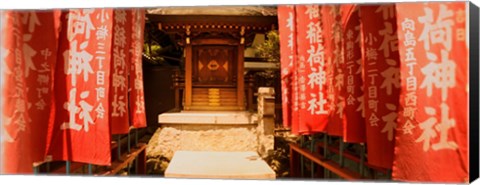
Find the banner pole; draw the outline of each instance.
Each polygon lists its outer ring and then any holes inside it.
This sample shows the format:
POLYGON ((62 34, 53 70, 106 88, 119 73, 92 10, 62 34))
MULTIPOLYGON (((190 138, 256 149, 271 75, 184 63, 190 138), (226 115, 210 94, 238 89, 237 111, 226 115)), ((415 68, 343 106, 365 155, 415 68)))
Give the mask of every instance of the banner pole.
MULTIPOLYGON (((302 179, 304 176, 304 156, 302 155, 300 155, 300 162, 301 168, 300 166, 301 174, 300 172, 302 179)), ((301 135, 300 141, 300 145, 302 149, 304 146, 304 135, 301 135)))
POLYGON ((363 177, 364 173, 364 168, 365 152, 365 147, 364 143, 359 144, 361 145, 360 160, 360 167, 359 171, 361 176, 363 177))
MULTIPOLYGON (((312 134, 311 137, 310 143, 311 142, 309 147, 311 152, 314 153, 315 153, 315 147, 314 149, 315 143, 315 134, 312 134)), ((313 160, 310 161, 311 174, 311 178, 314 178, 314 174, 315 162, 314 164, 313 160)))
POLYGON ((135 129, 135 145, 137 148, 138 144, 138 129, 135 129))
MULTIPOLYGON (((324 149, 323 154, 325 159, 329 158, 328 157, 328 136, 325 132, 323 139, 324 145, 324 149)), ((328 169, 326 168, 324 168, 324 177, 327 178, 328 178, 328 169)))
POLYGON ((343 154, 344 148, 344 143, 342 138, 340 138, 340 144, 339 148, 340 146, 339 150, 340 150, 339 154, 340 156, 339 161, 340 167, 344 167, 344 161, 343 156, 344 158, 343 154))
POLYGON ((131 139, 130 135, 130 131, 128 132, 127 141, 128 139, 127 144, 127 150, 129 154, 131 150, 130 149, 131 142, 130 141, 130 137, 131 139))
POLYGON ((37 166, 34 164, 32 165, 34 174, 35 175, 39 174, 38 166, 37 166))
POLYGON ((119 161, 121 161, 121 135, 118 135, 117 140, 118 145, 117 148, 118 146, 117 151, 117 156, 119 161))
POLYGON ((69 175, 70 173, 70 161, 66 161, 66 175, 69 175))
POLYGON ((88 164, 88 174, 91 175, 92 175, 92 164, 88 164))

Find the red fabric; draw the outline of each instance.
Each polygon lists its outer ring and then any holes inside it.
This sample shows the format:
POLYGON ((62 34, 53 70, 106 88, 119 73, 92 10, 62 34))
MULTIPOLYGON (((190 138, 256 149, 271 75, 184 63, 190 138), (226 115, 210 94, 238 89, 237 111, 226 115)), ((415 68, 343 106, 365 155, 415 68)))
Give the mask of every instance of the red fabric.
POLYGON ((110 145, 109 104, 110 67, 111 57, 109 53, 111 51, 113 14, 112 9, 74 9, 62 15, 63 22, 58 51, 58 62, 55 69, 55 122, 50 122, 47 147, 47 153, 52 160, 64 160, 101 165, 110 165, 111 161, 110 145))
POLYGON ((364 68, 365 76, 364 91, 366 96, 364 97, 365 107, 367 151, 369 164, 384 168, 391 169, 393 160, 393 154, 396 123, 398 113, 399 103, 400 84, 399 69, 398 38, 396 32, 395 4, 384 4, 380 5, 364 5, 360 6, 361 19, 363 38, 362 36, 364 68))
POLYGON ((395 152, 395 159, 392 176, 394 180, 429 182, 448 182, 463 183, 468 182, 469 163, 468 158, 468 69, 468 51, 466 43, 466 2, 444 3, 435 3, 402 3, 397 5, 397 10, 399 41, 399 48, 402 62, 401 67, 401 78, 402 93, 400 98, 402 107, 399 113, 395 152))
POLYGON ((327 129, 327 134, 334 136, 343 136, 343 127, 346 121, 345 112, 345 75, 344 73, 346 68, 343 56, 343 42, 340 5, 327 5, 322 7, 322 16, 324 21, 324 32, 326 32, 325 38, 331 38, 326 40, 326 55, 328 59, 328 73, 327 77, 328 81, 328 100, 330 109, 329 110, 329 117, 327 129))
POLYGON ((124 9, 113 10, 113 26, 112 39, 113 39, 111 52, 112 60, 111 67, 110 100, 110 108, 111 112, 110 117, 111 128, 112 134, 125 134, 129 132, 129 111, 128 107, 129 103, 128 98, 128 75, 130 71, 130 54, 129 52, 131 43, 132 27, 132 12, 124 9))
POLYGON ((302 134, 311 134, 325 131, 328 117, 328 113, 326 95, 326 81, 323 39, 321 26, 319 6, 317 5, 297 5, 296 10, 297 14, 296 18, 297 26, 297 43, 299 96, 299 132, 302 134))
POLYGON ((130 92, 130 117, 133 127, 138 128, 142 128, 147 126, 146 119, 144 99, 143 77, 142 66, 143 37, 144 28, 145 24, 145 9, 133 9, 132 12, 132 18, 133 22, 132 27, 132 34, 131 36, 132 40, 131 67, 130 74, 129 78, 131 91, 130 92))
POLYGON ((358 6, 351 4, 341 5, 342 13, 343 37, 344 41, 345 77, 345 114, 346 120, 344 123, 343 138, 345 142, 356 143, 365 143, 365 126, 363 96, 363 86, 362 71, 363 67, 361 63, 362 57, 361 53, 360 32, 360 20, 358 6))
POLYGON ((44 161, 47 130, 50 112, 50 103, 52 96, 52 83, 53 79, 52 72, 55 65, 58 34, 59 18, 60 13, 57 11, 43 11, 39 12, 31 11, 7 11, 2 13, 1 17, 2 29, 0 32, 2 36, 0 46, 0 55, 2 72, 0 76, 3 85, 2 90, 2 118, 1 122, 2 130, 2 143, 0 144, 3 148, 2 159, 2 173, 8 174, 29 173, 33 172, 32 166, 34 162, 39 162, 44 161))
POLYGON ((280 49, 280 55, 281 71, 282 105, 283 125, 288 128, 292 126, 291 116, 292 112, 292 71, 293 66, 296 55, 296 49, 295 14, 295 10, 294 6, 290 5, 280 5, 277 10, 279 14, 277 14, 279 25, 280 49))

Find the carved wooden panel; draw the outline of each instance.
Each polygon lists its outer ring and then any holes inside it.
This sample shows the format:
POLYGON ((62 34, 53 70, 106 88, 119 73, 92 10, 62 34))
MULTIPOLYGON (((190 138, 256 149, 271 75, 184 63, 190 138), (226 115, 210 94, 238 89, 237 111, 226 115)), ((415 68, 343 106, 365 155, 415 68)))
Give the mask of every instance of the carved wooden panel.
POLYGON ((193 72, 192 77, 193 86, 233 86, 235 85, 233 77, 236 72, 236 47, 232 46, 193 46, 193 53, 192 68, 193 72))

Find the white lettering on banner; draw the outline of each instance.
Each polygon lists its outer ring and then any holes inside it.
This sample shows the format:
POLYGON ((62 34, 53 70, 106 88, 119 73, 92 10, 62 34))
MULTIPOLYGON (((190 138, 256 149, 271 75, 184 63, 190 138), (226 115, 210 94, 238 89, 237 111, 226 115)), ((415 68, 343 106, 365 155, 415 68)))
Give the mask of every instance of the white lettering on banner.
POLYGON ((95 87, 96 93, 96 101, 100 101, 104 99, 105 97, 105 88, 103 87, 97 87, 96 89, 95 87))
POLYGON ((326 84, 326 73, 320 68, 323 66, 319 66, 317 72, 317 69, 313 68, 312 69, 312 73, 307 77, 309 78, 308 85, 310 85, 310 88, 314 88, 315 85, 318 85, 320 89, 320 92, 323 88, 323 85, 326 84))
POLYGON ((46 106, 47 105, 43 99, 40 99, 39 101, 35 103, 35 105, 38 111, 39 110, 44 110, 46 106))
POLYGON ((69 113, 69 117, 68 122, 64 122, 61 126, 61 128, 62 130, 67 129, 72 129, 77 131, 81 130, 82 126, 76 122, 76 115, 80 110, 78 106, 76 104, 76 94, 77 90, 76 88, 72 88, 69 93, 69 101, 64 104, 64 109, 66 109, 69 113))
POLYGON ((337 101, 338 103, 336 105, 336 114, 338 114, 340 118, 344 115, 343 114, 345 106, 345 98, 340 96, 336 97, 338 98, 337 101))
POLYGON ((144 102, 143 97, 142 99, 140 95, 137 95, 136 102, 136 113, 138 114, 140 114, 146 111, 144 109, 145 105, 144 107, 144 102))
POLYGON ((376 100, 370 99, 372 100, 368 100, 368 105, 369 109, 373 110, 375 112, 379 111, 378 110, 378 105, 379 101, 377 100, 376 100))
POLYGON ((114 17, 115 22, 121 24, 125 24, 127 20, 127 12, 124 10, 115 10, 115 19, 114 17))
POLYGON ((307 35, 306 38, 309 39, 310 44, 314 43, 323 42, 322 39, 322 35, 321 37, 322 30, 320 26, 320 22, 314 23, 315 22, 310 22, 308 25, 307 35))
POLYGON ((382 13, 383 19, 386 20, 394 18, 395 14, 395 6, 390 4, 384 4, 386 5, 382 5, 378 7, 375 11, 375 13, 380 13, 378 12, 382 13))
POLYGON ((378 53, 376 49, 369 47, 367 47, 366 50, 366 56, 367 60, 372 60, 376 61, 377 59, 378 53))
POLYGON ((342 70, 338 69, 338 73, 336 77, 335 78, 336 82, 335 80, 335 87, 336 87, 338 91, 340 91, 344 85, 344 73, 343 75, 342 70))
POLYGON ((405 99, 406 105, 407 106, 416 106, 417 104, 417 97, 415 93, 416 92, 407 92, 405 99))
POLYGON ((315 50, 315 46, 311 45, 310 48, 311 49, 307 51, 309 55, 308 60, 310 66, 312 66, 314 62, 315 63, 320 64, 322 67, 324 64, 324 50, 323 45, 319 44, 318 45, 317 50, 315 50))
POLYGON ((347 100, 347 105, 354 105, 355 102, 355 98, 351 95, 353 94, 349 94, 347 100))
POLYGON ((408 106, 404 108, 403 112, 403 116, 411 120, 414 120, 415 116, 415 111, 416 113, 417 109, 416 107, 408 106))
POLYGON ((407 119, 403 127, 402 127, 404 135, 405 134, 407 134, 412 135, 413 133, 412 131, 415 127, 411 122, 409 119, 407 119))
POLYGON ((103 102, 99 102, 99 104, 95 110, 97 114, 97 117, 103 119, 105 115, 105 110, 103 106, 103 102))
POLYGON ((87 132, 89 131, 89 126, 90 124, 94 124, 93 120, 90 114, 90 113, 93 109, 93 106, 89 104, 84 100, 89 97, 89 92, 87 91, 85 91, 80 94, 81 101, 80 99, 79 104, 79 105, 81 109, 79 116, 80 119, 83 119, 83 123, 84 131, 87 132))
POLYGON ((41 24, 35 11, 29 11, 25 13, 20 14, 22 15, 21 21, 24 25, 28 25, 28 32, 33 33, 35 30, 35 26, 37 25, 41 25, 41 24))
POLYGON ((67 75, 71 75, 72 85, 76 87, 76 76, 83 73, 85 82, 89 80, 88 79, 89 73, 93 73, 93 71, 90 65, 91 59, 92 61, 93 56, 85 50, 88 45, 88 41, 84 42, 80 45, 80 51, 77 50, 77 40, 73 40, 70 45, 70 49, 65 51, 63 55, 64 55, 65 61, 67 61, 67 65, 65 65, 65 74, 67 75))
POLYGON ((87 41, 90 37, 90 32, 95 29, 90 16, 94 11, 93 9, 83 9, 81 10, 74 10, 69 12, 69 19, 68 17, 69 23, 73 23, 73 26, 69 26, 68 29, 68 38, 70 41, 78 34, 85 35, 87 41))
POLYGON ((42 56, 44 56, 44 60, 45 60, 49 59, 47 58, 50 57, 52 53, 49 49, 50 48, 46 48, 40 51, 42 56))
POLYGON ((308 102, 309 106, 307 110, 313 115, 315 114, 319 115, 320 114, 326 114, 328 113, 326 109, 325 110, 325 105, 327 102, 327 101, 324 97, 323 93, 321 92, 318 93, 319 97, 318 101, 316 97, 317 95, 313 93, 312 92, 310 96, 311 98, 308 102), (318 107, 318 111, 317 109, 318 107))
POLYGON ((392 24, 389 22, 384 22, 385 27, 384 29, 379 31, 379 35, 383 36, 383 40, 381 45, 378 50, 383 50, 384 57, 387 58, 389 57, 391 52, 398 51, 398 40, 396 36, 396 32, 393 31, 392 24))
POLYGON ((96 81, 96 85, 104 85, 105 83, 105 72, 103 71, 97 71, 96 76, 97 74, 96 78, 97 76, 96 81))
POLYGON ((379 120, 375 113, 373 111, 369 118, 370 126, 374 127, 373 126, 377 127, 378 126, 378 122, 379 120))
POLYGON ((362 117, 365 118, 365 114, 364 101, 364 95, 361 96, 356 99, 360 102, 359 107, 357 107, 356 111, 361 111, 362 117))
POLYGON ((432 96, 433 85, 434 86, 441 89, 442 93, 442 101, 445 101, 448 97, 448 88, 454 88, 456 80, 455 79, 455 72, 456 64, 451 60, 448 57, 449 52, 445 50, 441 50, 441 62, 436 64, 437 57, 434 53, 427 52, 427 57, 429 58, 430 62, 424 67, 421 70, 425 77, 419 88, 427 88, 427 96, 430 97, 432 96))
POLYGON ((96 19, 101 21, 101 23, 103 23, 108 20, 110 19, 110 17, 106 11, 104 10, 106 9, 101 9, 100 13, 98 15, 97 13, 96 19))
POLYGON ((384 71, 380 74, 384 77, 384 80, 380 88, 385 88, 387 93, 387 95, 391 95, 393 86, 396 88, 400 88, 400 77, 401 77, 400 73, 400 69, 396 67, 394 67, 397 63, 395 60, 391 59, 386 59, 386 63, 391 66, 384 71))
POLYGON ((382 120, 386 123, 384 127, 381 131, 383 133, 387 132, 387 139, 390 141, 394 140, 393 139, 393 135, 396 128, 396 120, 398 115, 396 111, 397 109, 397 107, 393 104, 386 104, 387 109, 392 112, 382 117, 382 120))
POLYGON ((106 40, 106 38, 107 38, 109 34, 108 35, 108 30, 106 25, 105 25, 98 27, 98 28, 96 32, 96 37, 97 41, 100 40, 106 40))
POLYGON ((306 8, 307 6, 307 11, 306 9, 305 14, 308 14, 310 20, 316 18, 318 18, 320 14, 319 13, 319 6, 317 5, 307 5, 306 8))
POLYGON ((116 25, 114 29, 115 34, 114 41, 114 45, 117 46, 124 48, 126 44, 126 40, 125 31, 124 27, 120 26, 121 25, 116 25))
POLYGON ((36 68, 32 59, 37 53, 27 42, 31 40, 32 36, 31 34, 24 34, 23 37, 23 51, 25 66, 25 77, 29 77, 29 72, 30 70, 35 71, 36 69, 36 68))
POLYGON ((419 22, 424 24, 424 28, 419 38, 420 41, 424 41, 424 47, 428 52, 430 49, 430 45, 439 43, 443 45, 449 52, 452 48, 452 37, 453 15, 454 14, 452 10, 448 10, 446 5, 440 3, 439 8, 439 12, 438 16, 435 21, 433 15, 433 11, 431 8, 427 7, 424 8, 426 15, 418 18, 419 22))

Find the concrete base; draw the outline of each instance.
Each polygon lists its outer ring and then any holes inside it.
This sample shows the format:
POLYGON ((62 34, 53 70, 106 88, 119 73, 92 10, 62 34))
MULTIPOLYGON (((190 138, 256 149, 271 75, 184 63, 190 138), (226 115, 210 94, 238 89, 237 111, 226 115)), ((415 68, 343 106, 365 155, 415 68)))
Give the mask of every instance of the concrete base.
POLYGON ((170 178, 200 178, 233 179, 275 179, 275 172, 258 156, 256 152, 210 152, 188 151, 176 151, 165 173, 165 177, 170 178))
POLYGON ((157 121, 161 124, 257 124, 257 118, 256 114, 244 111, 181 111, 183 112, 166 113, 160 114, 157 121))

